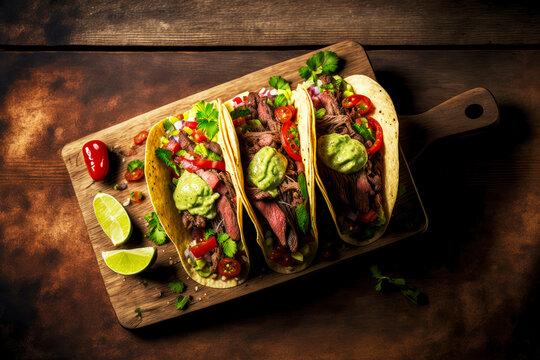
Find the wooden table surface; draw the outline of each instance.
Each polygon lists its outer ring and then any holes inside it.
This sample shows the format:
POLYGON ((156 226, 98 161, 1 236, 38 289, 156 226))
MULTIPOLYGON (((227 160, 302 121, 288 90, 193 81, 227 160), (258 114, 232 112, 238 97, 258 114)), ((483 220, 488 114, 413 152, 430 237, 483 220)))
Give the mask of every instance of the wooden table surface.
MULTIPOLYGON (((209 1, 185 2, 84 2, 4 1, 0 6, 0 149, 0 352, 10 358, 219 359, 524 359, 540 357, 540 76, 540 12, 538 6, 520 2, 413 2, 412 1, 339 1, 321 15, 322 1, 288 8, 279 0, 274 7, 260 1, 217 6, 209 1), (393 98, 399 115, 420 113, 470 88, 485 87, 493 93, 501 111, 498 125, 477 133, 446 139, 430 146, 411 167, 430 221, 428 232, 299 279, 210 309, 134 331, 121 328, 112 309, 60 151, 66 143, 181 98, 327 44, 350 39, 364 44, 378 79, 393 98), (405 278, 430 296, 427 306, 415 306, 398 293, 377 293, 367 267, 376 263, 388 275, 405 278)), ((422 142, 422 129, 401 124, 401 131, 422 142)), ((407 158, 414 156, 415 143, 403 147, 407 158)))

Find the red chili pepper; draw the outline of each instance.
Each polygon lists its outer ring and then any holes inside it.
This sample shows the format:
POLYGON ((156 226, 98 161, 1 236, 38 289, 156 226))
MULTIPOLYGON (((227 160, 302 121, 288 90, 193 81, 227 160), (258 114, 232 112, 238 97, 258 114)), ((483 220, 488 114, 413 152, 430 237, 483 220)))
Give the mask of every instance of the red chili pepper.
POLYGON ((208 239, 208 240, 200 242, 196 245, 190 248, 189 249, 196 259, 201 257, 218 246, 217 242, 214 236, 213 236, 208 239))
POLYGON ((368 124, 371 129, 375 129, 376 136, 376 140, 373 144, 367 151, 368 156, 370 156, 377 152, 380 148, 382 144, 383 138, 383 131, 381 126, 378 121, 368 116, 367 121, 368 119, 368 124))
POLYGON ((295 141, 298 137, 298 129, 296 125, 291 121, 287 121, 283 126, 281 132, 281 141, 286 151, 293 160, 301 161, 302 159, 300 152, 300 147, 295 141))
POLYGON ((198 122, 194 121, 187 121, 185 124, 185 126, 191 129, 195 130, 197 128, 198 124, 198 122))
POLYGON ((99 181, 104 179, 108 171, 109 167, 108 151, 106 145, 101 141, 97 140, 93 140, 84 144, 82 151, 83 153, 83 157, 90 175, 94 181, 99 181))
POLYGON ((171 141, 166 145, 166 149, 170 151, 174 154, 180 150, 181 150, 181 147, 179 143, 176 143, 171 141))

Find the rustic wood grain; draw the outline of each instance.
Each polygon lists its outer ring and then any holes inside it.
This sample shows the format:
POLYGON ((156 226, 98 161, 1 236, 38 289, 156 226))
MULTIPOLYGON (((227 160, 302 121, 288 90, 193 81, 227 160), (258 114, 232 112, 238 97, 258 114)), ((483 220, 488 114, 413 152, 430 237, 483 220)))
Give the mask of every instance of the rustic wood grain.
MULTIPOLYGON (((140 53, 67 52, 3 52, 0 56, 0 177, 6 168, 36 175, 31 180, 12 183, 5 176, 0 184, 0 347, 7 358, 74 358, 145 359, 159 357, 181 358, 304 359, 526 359, 539 358, 540 274, 539 218, 540 150, 540 67, 538 50, 415 50, 368 51, 376 76, 393 98, 399 114, 419 114, 474 87, 489 88, 499 103, 500 122, 483 133, 454 138, 431 145, 415 163, 413 173, 431 221, 425 236, 402 241, 293 281, 218 306, 132 332, 121 328, 113 311, 75 194, 59 152, 64 144, 160 106, 306 52, 298 50, 190 53, 180 52, 140 53), (378 294, 367 267, 375 262, 389 275, 405 278, 430 296, 426 307, 413 306, 398 293, 378 294), (30 168, 46 163, 41 178, 30 168)), ((407 127, 413 139, 423 139, 423 128, 407 127)))
MULTIPOLYGON (((314 52, 312 52, 258 71, 166 105, 70 143, 63 148, 62 154, 71 178, 89 233, 106 287, 119 320, 122 325, 129 328, 137 328, 189 313, 258 291, 265 288, 302 276, 335 263, 394 242, 425 230, 427 222, 404 158, 400 159, 402 166, 399 180, 408 191, 400 197, 401 204, 396 207, 397 227, 390 229, 385 237, 369 246, 347 249, 340 252, 336 261, 318 261, 305 271, 295 274, 287 275, 270 272, 259 277, 256 271, 246 283, 231 289, 215 289, 201 286, 187 277, 176 254, 170 254, 174 246, 161 247, 157 262, 154 268, 165 268, 169 265, 177 264, 171 272, 175 274, 187 284, 189 289, 200 288, 206 295, 200 301, 195 292, 189 291, 196 299, 185 311, 179 312, 173 306, 175 295, 147 279, 148 274, 132 277, 120 276, 109 270, 101 256, 101 252, 114 249, 109 238, 104 234, 95 217, 92 205, 92 199, 98 191, 110 193, 111 186, 122 181, 126 166, 111 167, 108 176, 103 182, 97 183, 90 178, 82 158, 81 147, 91 139, 100 139, 110 146, 114 156, 116 149, 131 143, 134 135, 156 123, 167 116, 184 112, 200 100, 210 101, 217 98, 228 99, 245 90, 256 91, 265 86, 272 75, 278 74, 292 81, 293 89, 301 79, 297 71, 314 52), (420 219, 407 229, 398 228, 404 223, 416 218, 420 219), (134 311, 138 306, 144 313, 143 318, 135 316, 134 311), (167 295, 156 297, 157 291, 167 295), (140 285, 146 278, 146 286, 140 285)), ((339 54, 344 63, 341 75, 363 74, 374 77, 370 63, 362 47, 356 43, 344 42, 326 48, 339 54)), ((134 225, 142 234, 146 231, 143 215, 152 211, 151 203, 147 202, 143 206, 136 204, 127 208, 134 225)), ((144 181, 129 189, 146 191, 144 181)), ((120 155, 121 160, 126 164, 131 158, 120 155)), ((250 251, 254 252, 256 246, 251 243, 250 251)), ((126 200, 116 196, 121 203, 126 200)), ((326 237, 336 237, 331 232, 326 237)), ((136 243, 140 245, 140 240, 136 238, 136 243)), ((264 265, 255 263, 258 268, 264 265)), ((322 226, 331 225, 323 222, 322 226)), ((146 245, 152 245, 149 240, 146 245)))
POLYGON ((1 4, 0 45, 32 45, 49 46, 54 45, 189 46, 284 46, 327 45, 348 39, 367 45, 520 45, 540 44, 540 16, 537 3, 526 1, 469 1, 463 2, 443 1, 419 2, 394 0, 362 1, 343 0, 330 2, 320 0, 304 2, 275 1, 271 3, 264 1, 229 1, 225 2, 209 0, 195 1, 163 1, 159 2, 137 1, 78 1, 62 2, 7 0, 1 4))

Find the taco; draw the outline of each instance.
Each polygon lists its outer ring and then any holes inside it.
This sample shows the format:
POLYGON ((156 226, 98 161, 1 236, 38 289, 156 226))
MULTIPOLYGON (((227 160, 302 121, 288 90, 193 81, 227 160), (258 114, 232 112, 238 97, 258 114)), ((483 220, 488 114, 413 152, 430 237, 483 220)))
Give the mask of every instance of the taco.
POLYGON ((322 65, 319 72, 316 64, 331 64, 335 54, 327 51, 317 54, 318 58, 299 71, 307 81, 302 85, 310 100, 311 126, 312 134, 317 143, 313 157, 315 164, 315 177, 333 218, 339 235, 345 242, 355 245, 366 245, 376 240, 384 233, 389 222, 396 199, 399 176, 398 143, 398 119, 390 96, 377 82, 367 76, 356 75, 345 78, 333 74, 337 67, 326 68, 322 65))
POLYGON ((148 136, 146 148, 146 160, 145 169, 149 194, 156 213, 167 234, 176 247, 183 265, 189 276, 202 285, 218 288, 233 287, 245 281, 249 272, 249 257, 244 238, 242 213, 243 207, 242 197, 238 197, 239 189, 235 187, 228 170, 234 169, 231 159, 223 149, 223 135, 218 123, 220 103, 208 103, 201 101, 190 110, 178 116, 171 116, 154 125, 148 136))
POLYGON ((275 89, 263 89, 258 92, 244 92, 225 103, 222 107, 222 127, 226 130, 237 167, 237 186, 241 191, 247 211, 254 223, 257 231, 257 241, 262 250, 266 262, 272 270, 282 273, 293 273, 305 269, 313 260, 317 251, 318 237, 315 219, 314 173, 311 158, 312 141, 310 132, 298 132, 299 128, 306 128, 310 117, 307 95, 301 90, 291 91, 289 83, 279 76, 275 76, 270 79, 270 84, 275 89))

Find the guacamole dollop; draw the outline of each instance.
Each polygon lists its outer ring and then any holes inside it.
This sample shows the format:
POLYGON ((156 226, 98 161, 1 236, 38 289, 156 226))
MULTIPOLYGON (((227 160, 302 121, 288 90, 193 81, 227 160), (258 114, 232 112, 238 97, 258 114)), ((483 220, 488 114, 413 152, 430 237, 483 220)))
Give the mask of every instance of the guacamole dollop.
POLYGON ((274 197, 278 195, 277 187, 283 182, 288 163, 286 157, 275 149, 266 145, 258 151, 248 165, 248 177, 252 184, 258 187, 259 189, 267 191, 274 197))
POLYGON ((211 219, 215 218, 216 214, 215 200, 221 195, 218 193, 213 193, 212 189, 207 184, 201 177, 194 173, 184 171, 179 180, 173 195, 173 197, 176 207, 179 211, 186 210, 191 214, 203 216, 204 218, 211 219))
POLYGON ((360 142, 351 138, 349 135, 343 135, 333 133, 335 134, 324 135, 319 138, 317 146, 318 155, 326 166, 336 171, 346 174, 350 174, 358 171, 364 167, 367 162, 368 157, 364 145, 360 142))

